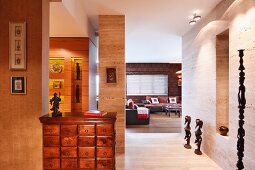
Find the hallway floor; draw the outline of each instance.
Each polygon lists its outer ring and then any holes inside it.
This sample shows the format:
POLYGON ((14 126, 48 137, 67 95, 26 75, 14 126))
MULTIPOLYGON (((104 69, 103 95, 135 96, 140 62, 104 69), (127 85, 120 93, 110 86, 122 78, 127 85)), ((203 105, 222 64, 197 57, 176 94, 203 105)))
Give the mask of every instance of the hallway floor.
POLYGON ((182 136, 178 133, 126 133, 126 149, 125 154, 118 154, 116 157, 116 169, 119 170, 221 170, 221 168, 209 158, 204 154, 200 156, 194 154, 195 145, 192 145, 192 149, 188 150, 183 147, 184 141, 182 136))

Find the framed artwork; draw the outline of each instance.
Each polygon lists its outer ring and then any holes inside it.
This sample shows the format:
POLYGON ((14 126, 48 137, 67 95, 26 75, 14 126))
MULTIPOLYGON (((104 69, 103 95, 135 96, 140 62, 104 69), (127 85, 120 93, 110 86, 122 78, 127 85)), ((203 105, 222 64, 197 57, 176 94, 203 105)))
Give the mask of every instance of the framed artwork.
POLYGON ((117 72, 116 67, 112 67, 110 68, 106 68, 106 83, 113 83, 113 84, 117 83, 117 72))
POLYGON ((9 25, 9 69, 12 70, 26 70, 26 22, 10 22, 9 25))
POLYGON ((50 58, 49 61, 49 72, 52 73, 63 73, 64 71, 64 59, 62 58, 50 58))
POLYGON ((60 89, 61 87, 61 81, 53 81, 53 88, 56 89, 60 89))
POLYGON ((11 94, 26 94, 26 77, 22 76, 15 76, 11 77, 11 94))

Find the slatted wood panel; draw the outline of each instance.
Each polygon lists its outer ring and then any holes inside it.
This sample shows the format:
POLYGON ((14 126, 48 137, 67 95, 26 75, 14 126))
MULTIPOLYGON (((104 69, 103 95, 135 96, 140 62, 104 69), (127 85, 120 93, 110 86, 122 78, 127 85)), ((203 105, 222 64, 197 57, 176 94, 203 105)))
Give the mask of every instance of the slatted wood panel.
POLYGON ((125 16, 119 15, 110 16, 105 16, 101 15, 103 16, 99 16, 99 74, 100 78, 99 97, 99 110, 117 112, 116 133, 116 142, 117 140, 116 146, 117 152, 124 152, 125 132, 125 114, 124 110, 125 106, 124 100, 125 96, 125 16), (117 67, 117 84, 106 84, 106 67, 117 67))

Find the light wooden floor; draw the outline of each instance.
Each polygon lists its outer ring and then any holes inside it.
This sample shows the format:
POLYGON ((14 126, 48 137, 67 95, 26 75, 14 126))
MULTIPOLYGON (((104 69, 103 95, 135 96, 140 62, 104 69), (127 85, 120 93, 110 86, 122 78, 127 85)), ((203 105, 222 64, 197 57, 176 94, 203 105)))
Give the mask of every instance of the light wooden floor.
POLYGON ((195 144, 190 150, 184 148, 183 145, 185 142, 182 135, 178 133, 126 133, 126 148, 125 154, 117 154, 116 159, 116 169, 119 170, 220 170, 220 168, 210 159, 204 154, 199 156, 194 153, 195 144))

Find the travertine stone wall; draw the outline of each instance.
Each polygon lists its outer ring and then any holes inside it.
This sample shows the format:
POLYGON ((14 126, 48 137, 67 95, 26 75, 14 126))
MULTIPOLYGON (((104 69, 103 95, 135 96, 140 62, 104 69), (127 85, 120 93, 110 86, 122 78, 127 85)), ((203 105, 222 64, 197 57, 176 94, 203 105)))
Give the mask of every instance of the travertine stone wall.
POLYGON ((125 132, 125 97, 125 16, 121 15, 100 15, 99 18, 99 75, 100 79, 99 92, 99 110, 106 111, 110 111, 117 112, 116 133, 117 140, 116 147, 117 152, 124 152, 125 132), (106 67, 116 67, 117 71, 117 84, 106 84, 106 67))
MULTIPOLYGON (((255 0, 225 0, 220 3, 213 11, 198 24, 183 36, 183 87, 182 91, 183 101, 183 115, 191 115, 192 119, 192 131, 194 131, 195 123, 195 119, 199 118, 204 121, 202 150, 224 169, 236 169, 237 155, 236 142, 237 144, 238 116, 238 102, 237 97, 239 82, 239 73, 238 68, 239 64, 238 49, 245 49, 244 64, 246 68, 246 77, 245 81, 246 91, 247 107, 245 110, 245 128, 246 132, 245 141, 245 154, 244 161, 245 169, 255 169, 255 149, 254 145, 255 133, 254 129, 255 119, 254 108, 255 102, 255 49, 255 0), (229 118, 229 136, 223 137, 216 132, 216 43, 216 35, 229 28, 229 118)), ((194 141, 194 134, 191 139, 194 141)))
POLYGON ((0 36, 0 115, 0 132, 1 136, 0 141, 0 170, 38 170, 42 169, 42 134, 41 125, 38 118, 48 110, 48 54, 49 38, 48 40, 49 22, 48 14, 49 8, 49 2, 42 0, 18 0, 20 1, 12 0, 0 0, 0 19, 1 23, 0 36), (9 71, 9 21, 15 22, 22 21, 26 21, 27 27, 26 41, 27 43, 26 49, 27 61, 27 69, 23 71, 9 71), (27 94, 23 95, 12 95, 10 90, 11 84, 10 82, 11 76, 26 76, 27 80, 27 94))

